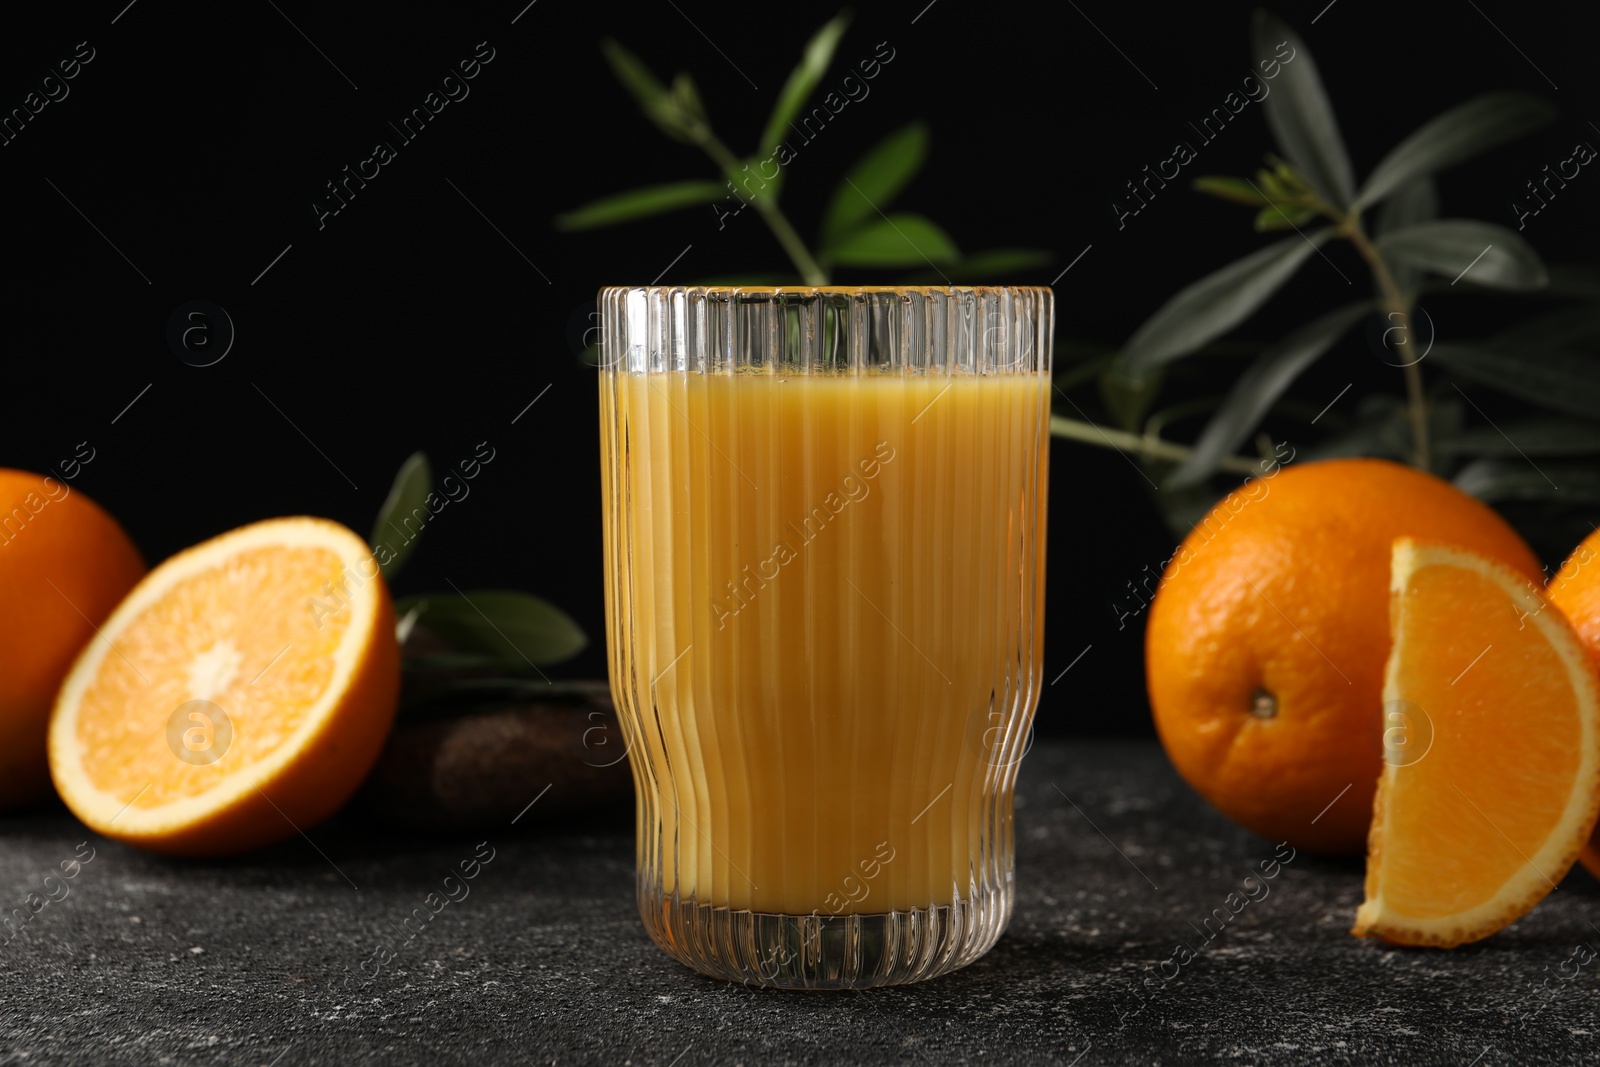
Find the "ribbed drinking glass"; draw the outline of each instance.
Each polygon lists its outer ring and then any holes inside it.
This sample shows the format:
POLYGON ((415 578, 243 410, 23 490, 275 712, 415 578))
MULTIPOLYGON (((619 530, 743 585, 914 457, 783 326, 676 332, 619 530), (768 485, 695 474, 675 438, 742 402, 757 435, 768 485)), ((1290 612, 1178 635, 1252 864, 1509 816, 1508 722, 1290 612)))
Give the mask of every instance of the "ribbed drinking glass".
POLYGON ((600 387, 607 613, 611 686, 626 733, 637 793, 638 902, 647 930, 666 952, 703 973, 759 986, 854 988, 924 980, 972 962, 996 941, 1009 919, 1013 896, 1012 804, 1015 775, 1040 689, 1053 296, 1045 287, 616 288, 603 289, 600 387))

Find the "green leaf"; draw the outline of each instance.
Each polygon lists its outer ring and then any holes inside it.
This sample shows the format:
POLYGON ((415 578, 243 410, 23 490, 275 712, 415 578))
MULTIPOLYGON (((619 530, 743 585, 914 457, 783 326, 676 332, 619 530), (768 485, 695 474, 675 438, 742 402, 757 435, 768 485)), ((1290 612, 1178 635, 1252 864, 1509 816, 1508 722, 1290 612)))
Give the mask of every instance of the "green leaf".
MULTIPOLYGON (((602 42, 601 48, 616 77, 637 101, 646 115, 659 129, 676 140, 694 142, 708 132, 705 123, 683 108, 683 95, 670 92, 659 82, 645 64, 616 41, 608 38, 602 42)), ((698 95, 693 99, 698 105, 698 95)), ((694 91, 690 82, 689 92, 694 91)))
POLYGON ((1316 210, 1309 208, 1297 208, 1291 205, 1272 204, 1259 210, 1254 221, 1254 228, 1259 232, 1263 232, 1297 228, 1307 223, 1317 216, 1316 210))
POLYGON ((1591 466, 1563 465, 1544 465, 1542 469, 1525 460, 1512 461, 1485 459, 1473 462, 1462 469, 1453 480, 1458 489, 1489 503, 1512 501, 1552 501, 1570 504, 1600 504, 1600 472, 1591 466))
POLYGON ((1262 249, 1232 263, 1182 289, 1145 321, 1127 342, 1118 361, 1131 371, 1144 370, 1189 354, 1241 322, 1264 303, 1334 231, 1326 227, 1303 237, 1297 236, 1262 249))
POLYGON ((481 590, 463 594, 432 594, 402 598, 396 604, 396 612, 402 615, 415 608, 419 611, 418 624, 462 651, 494 656, 501 665, 516 668, 555 663, 571 658, 587 645, 587 636, 571 617, 542 598, 510 590, 481 590))
POLYGON ((647 112, 667 97, 667 92, 646 65, 618 42, 609 38, 601 41, 601 49, 617 78, 647 112))
POLYGON ((571 231, 603 227, 701 204, 711 203, 728 195, 726 185, 708 180, 687 180, 635 189, 596 200, 556 217, 554 223, 557 229, 571 231))
MULTIPOLYGON (((1258 169, 1256 179, 1257 186, 1261 189, 1263 196, 1268 203, 1288 201, 1294 200, 1299 194, 1296 189, 1287 183, 1274 170, 1258 169)), ((1287 171, 1287 164, 1282 164, 1283 168, 1287 171)), ((1275 160, 1277 157, 1268 157, 1275 160)))
POLYGON ((1113 362, 1099 375, 1098 382, 1102 401, 1117 426, 1130 432, 1137 432, 1146 413, 1157 398, 1165 375, 1161 368, 1131 372, 1113 362))
POLYGON ((825 214, 819 243, 824 253, 880 210, 886 209, 897 194, 921 168, 926 158, 928 136, 926 124, 917 122, 892 133, 859 160, 836 188, 825 214))
MULTIPOLYGON (((1379 206, 1374 220, 1373 233, 1377 239, 1418 224, 1435 220, 1438 214, 1438 198, 1435 184, 1430 176, 1423 175, 1400 187, 1379 206)), ((1393 263, 1391 273, 1402 293, 1414 297, 1423 284, 1423 272, 1403 263, 1393 263)))
POLYGON ((1554 120, 1555 108, 1540 99, 1521 92, 1498 92, 1482 95, 1445 112, 1424 124, 1389 152, 1368 177, 1355 206, 1360 209, 1381 200, 1411 180, 1446 169, 1554 120))
POLYGON ((1600 419, 1600 358, 1568 352, 1546 351, 1532 357, 1496 349, 1435 344, 1427 357, 1463 378, 1486 385, 1506 394, 1530 401, 1550 409, 1589 419, 1600 419))
POLYGON ((1312 56, 1304 41, 1285 23, 1267 11, 1257 10, 1252 21, 1252 60, 1257 63, 1264 60, 1280 62, 1279 73, 1272 92, 1261 101, 1269 127, 1283 155, 1330 206, 1343 210, 1349 207, 1355 194, 1352 170, 1335 117, 1312 56), (1284 46, 1292 49, 1290 61, 1282 62, 1276 50, 1284 46))
POLYGON ((842 11, 818 30, 806 45, 802 58, 785 83, 761 137, 759 148, 763 156, 769 155, 785 139, 789 126, 815 90, 831 62, 838 44, 850 21, 849 12, 842 11))
POLYGON ((983 284, 1008 282, 1017 273, 1048 265, 1053 259, 1053 254, 1045 250, 1022 249, 996 249, 972 253, 939 271, 931 270, 917 273, 907 278, 908 284, 939 284, 948 279, 952 282, 983 284))
POLYGON ((920 215, 905 213, 896 213, 868 225, 845 238, 834 247, 831 258, 836 264, 857 266, 898 267, 950 261, 960 258, 958 250, 946 233, 932 221, 920 215))
POLYGON ((671 94, 673 100, 682 113, 701 123, 708 123, 708 116, 691 75, 686 72, 680 72, 674 78, 671 94))
MULTIPOLYGON (((1315 191, 1304 176, 1286 161, 1272 153, 1267 153, 1266 160, 1272 168, 1271 176, 1275 179, 1278 186, 1287 191, 1290 199, 1305 199, 1315 195, 1315 191)), ((1260 171, 1263 177, 1267 176, 1267 171, 1260 171)))
POLYGON ((1259 206, 1270 203, 1269 199, 1246 179, 1221 176, 1202 176, 1192 182, 1191 187, 1196 191, 1220 198, 1253 206, 1259 206))
POLYGON ((670 100, 669 94, 646 65, 618 42, 609 38, 601 42, 601 48, 616 77, 635 99, 648 116, 657 122, 657 116, 670 100))
POLYGON ((1516 233, 1503 226, 1468 219, 1446 219, 1417 224, 1389 234, 1378 241, 1378 248, 1385 256, 1447 277, 1481 286, 1518 290, 1537 289, 1546 284, 1549 278, 1536 252, 1516 233))
POLYGON ((1522 420, 1472 428, 1437 440, 1436 448, 1443 455, 1507 458, 1541 456, 1575 456, 1600 454, 1600 425, 1555 417, 1534 420, 1522 420))
POLYGON ((1375 237, 1379 238, 1424 222, 1431 222, 1438 217, 1438 199, 1436 186, 1431 177, 1424 175, 1399 188, 1379 206, 1375 214, 1373 233, 1375 237))
POLYGON ((385 580, 391 580, 401 569, 414 549, 417 538, 427 522, 430 514, 425 505, 432 483, 430 465, 425 453, 418 451, 409 456, 401 466, 377 515, 370 539, 371 546, 387 545, 391 554, 387 562, 380 562, 380 570, 385 580), (405 523, 409 520, 415 523, 415 529, 407 529, 405 523))
POLYGON ((1237 381, 1229 395, 1199 437, 1189 458, 1173 473, 1168 483, 1172 488, 1183 488, 1201 483, 1218 469, 1223 459, 1233 454, 1297 377, 1336 342, 1340 336, 1371 312, 1372 302, 1362 301, 1336 310, 1318 318, 1265 350, 1237 381))

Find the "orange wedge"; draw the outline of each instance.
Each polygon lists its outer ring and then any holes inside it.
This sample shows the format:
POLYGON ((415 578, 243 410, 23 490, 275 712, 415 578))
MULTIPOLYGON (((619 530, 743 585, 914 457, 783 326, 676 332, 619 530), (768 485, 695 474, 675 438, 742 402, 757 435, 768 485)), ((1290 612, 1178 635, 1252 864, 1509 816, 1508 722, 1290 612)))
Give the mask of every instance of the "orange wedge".
MULTIPOLYGON (((1584 539, 1551 580, 1545 595, 1571 622, 1595 663, 1600 666, 1600 531, 1596 531, 1584 539)), ((1595 878, 1600 878, 1600 830, 1596 831, 1580 853, 1580 862, 1595 878)))
POLYGON ((1450 947, 1487 937, 1529 912, 1566 874, 1593 828, 1600 805, 1600 682, 1573 628, 1526 579, 1500 564, 1461 549, 1400 539, 1393 544, 1391 575, 1391 630, 1393 639, 1384 688, 1385 755, 1370 833, 1364 901, 1352 932, 1402 944, 1450 947))
POLYGON ((315 518, 286 518, 245 526, 180 553, 150 572, 118 606, 74 664, 56 700, 48 740, 50 770, 62 799, 85 824, 102 834, 165 853, 200 855, 241 851, 294 835, 333 813, 357 788, 378 756, 393 721, 399 685, 399 657, 392 604, 369 548, 351 530, 315 518))

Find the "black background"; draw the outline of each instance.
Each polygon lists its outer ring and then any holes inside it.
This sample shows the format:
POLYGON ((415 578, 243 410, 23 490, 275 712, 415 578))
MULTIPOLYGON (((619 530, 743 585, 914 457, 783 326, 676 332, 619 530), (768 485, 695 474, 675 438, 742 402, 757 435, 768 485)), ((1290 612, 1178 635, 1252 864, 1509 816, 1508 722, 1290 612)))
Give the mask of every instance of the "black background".
MULTIPOLYGON (((747 153, 804 41, 835 7, 666 3, 337 7, 284 0, 201 6, 119 1, 48 6, 0 38, 0 110, 10 110, 84 40, 96 56, 0 155, 8 264, 2 465, 46 470, 87 440, 96 455, 75 484, 120 518, 151 562, 232 527, 276 514, 325 514, 366 533, 399 462, 419 447, 442 469, 489 441, 497 458, 431 525, 396 591, 507 586, 541 593, 571 611, 595 640, 585 654, 552 674, 604 676, 595 372, 576 357, 571 342, 600 285, 672 282, 789 266, 753 211, 720 227, 707 207, 592 233, 557 233, 551 216, 598 196, 654 182, 716 175, 695 148, 667 141, 642 116, 599 58, 598 40, 615 35, 662 75, 692 70, 722 139, 747 153), (495 50, 465 99, 450 105, 321 230, 310 205, 345 165, 353 166, 481 40, 495 50), (194 298, 226 307, 238 332, 230 354, 211 368, 186 366, 166 345, 168 316, 194 298)), ((1146 164, 1153 165, 1246 75, 1249 3, 976 5, 969 0, 912 0, 859 9, 824 88, 887 40, 896 58, 788 169, 784 208, 808 237, 843 170, 884 135, 919 117, 932 125, 930 163, 896 204, 939 220, 964 250, 1018 245, 1051 249, 1055 264, 1000 281, 1047 283, 1088 248, 1056 285, 1061 337, 1118 344, 1179 285, 1263 244, 1244 209, 1190 193, 1185 182, 1203 173, 1250 174, 1272 146, 1259 106, 1250 108, 1121 230, 1109 202, 1146 164)), ((1556 123, 1440 179, 1444 213, 1515 225, 1510 199, 1581 139, 1600 144, 1592 4, 1292 2, 1274 9, 1304 34, 1327 83, 1359 176, 1420 122, 1479 92, 1520 87, 1558 104, 1556 123)), ((1054 443, 1046 680, 1091 648, 1044 696, 1039 723, 1046 732, 1143 733, 1142 622, 1120 630, 1111 600, 1173 547, 1144 480, 1114 451, 1054 443)), ((1280 298, 1241 332, 1270 338, 1367 284, 1360 263, 1343 247, 1311 261, 1280 298)), ((1586 169, 1524 233, 1550 263, 1592 260, 1600 176, 1586 169)), ((1352 336, 1296 387, 1307 400, 1399 387, 1397 377, 1352 336)), ((1483 311, 1470 296, 1430 307, 1441 335, 1471 332, 1483 311)), ((838 282, 892 280, 886 274, 840 272, 838 282)), ((1218 362, 1216 393, 1239 367, 1218 362)))

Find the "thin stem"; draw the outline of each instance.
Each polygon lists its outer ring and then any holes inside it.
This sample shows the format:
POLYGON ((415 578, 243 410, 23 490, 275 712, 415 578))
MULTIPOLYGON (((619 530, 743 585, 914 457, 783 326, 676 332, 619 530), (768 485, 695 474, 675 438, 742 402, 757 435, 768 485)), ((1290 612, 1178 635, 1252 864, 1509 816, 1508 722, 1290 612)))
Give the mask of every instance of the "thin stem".
MULTIPOLYGON (((1408 344, 1413 342, 1411 306, 1400 289, 1387 263, 1362 228, 1359 218, 1352 218, 1343 228, 1343 232, 1368 264, 1380 288, 1382 303, 1389 319, 1397 315, 1402 335, 1408 344)), ((1424 471, 1431 468, 1431 454, 1428 429, 1428 408, 1418 361, 1411 361, 1403 367, 1407 391, 1407 409, 1413 437, 1413 464, 1424 471)))
POLYGON ((753 201, 764 220, 782 245, 801 274, 807 285, 824 287, 829 281, 827 275, 813 257, 798 234, 770 197, 759 197, 753 201))
MULTIPOLYGON (((1053 435, 1135 454, 1147 459, 1157 459, 1181 462, 1191 456, 1192 448, 1166 441, 1152 435, 1141 435, 1052 414, 1050 426, 1053 435)), ((1219 469, 1240 474, 1259 473, 1259 464, 1244 457, 1228 456, 1219 463, 1219 469)))
MULTIPOLYGON (((756 208, 807 284, 811 286, 823 286, 828 284, 827 274, 817 262, 772 196, 754 195, 749 202, 756 208)), ((701 145, 723 171, 731 184, 743 166, 732 152, 713 135, 707 131, 701 145)))

